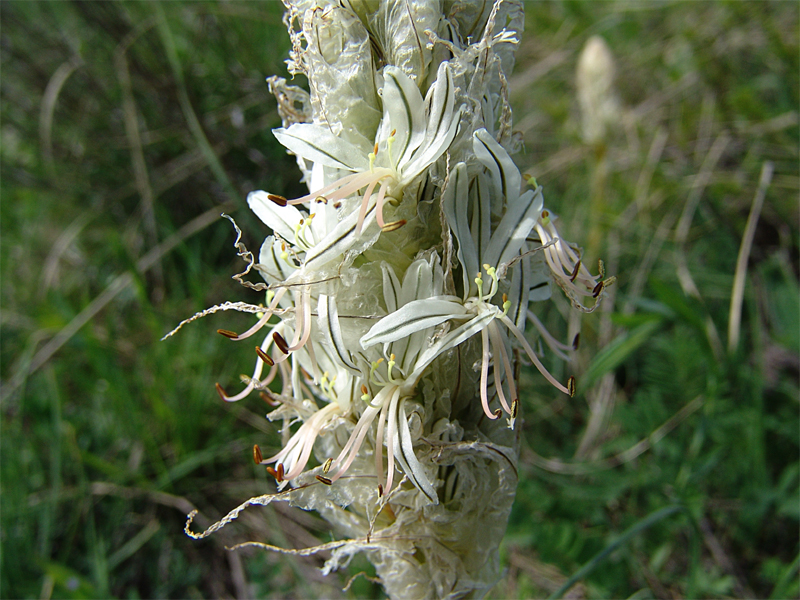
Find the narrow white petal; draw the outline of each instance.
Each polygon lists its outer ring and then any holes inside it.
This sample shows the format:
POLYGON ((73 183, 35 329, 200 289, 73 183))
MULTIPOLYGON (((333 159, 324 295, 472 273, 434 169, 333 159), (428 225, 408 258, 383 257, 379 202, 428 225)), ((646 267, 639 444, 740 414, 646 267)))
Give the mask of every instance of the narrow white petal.
POLYGON ((415 332, 430 328, 451 319, 463 318, 467 311, 460 303, 445 300, 426 298, 409 303, 378 321, 360 340, 362 347, 366 348, 379 343, 388 343, 405 338, 415 332))
POLYGON ((420 145, 424 137, 425 130, 423 98, 416 84, 398 68, 390 65, 384 68, 384 84, 382 96, 384 108, 383 128, 387 122, 395 132, 395 143, 392 149, 393 160, 397 162, 407 162, 412 154, 420 145))
POLYGON ((543 206, 542 189, 540 185, 536 190, 530 190, 512 202, 509 202, 506 212, 497 228, 493 233, 489 246, 482 257, 485 262, 493 266, 498 266, 509 261, 518 255, 519 251, 539 217, 543 206))
POLYGON ((366 170, 369 166, 367 153, 336 136, 330 130, 313 124, 299 123, 293 125, 287 129, 282 128, 274 129, 273 133, 280 143, 296 155, 317 163, 331 167, 351 171, 366 170))
POLYGON ((473 148, 477 157, 489 170, 492 176, 497 193, 509 200, 519 195, 521 187, 521 177, 518 169, 508 154, 485 129, 480 129, 473 134, 473 148))
POLYGON ((263 191, 255 191, 248 194, 247 199, 248 204, 253 211, 259 218, 264 223, 280 236, 290 243, 294 242, 296 229, 301 219, 303 218, 299 210, 293 206, 289 205, 283 207, 279 206, 268 198, 268 193, 263 191))
POLYGON ((466 166, 463 162, 457 164, 451 172, 446 186, 442 194, 442 200, 445 217, 458 244, 457 257, 462 267, 464 287, 464 296, 468 297, 473 286, 472 280, 480 269, 480 261, 470 228, 468 217, 469 185, 466 166))

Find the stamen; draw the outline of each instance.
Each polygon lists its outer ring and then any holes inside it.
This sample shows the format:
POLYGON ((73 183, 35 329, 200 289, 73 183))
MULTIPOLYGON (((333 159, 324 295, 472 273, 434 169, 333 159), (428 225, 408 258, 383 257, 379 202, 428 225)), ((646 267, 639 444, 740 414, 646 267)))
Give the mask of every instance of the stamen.
MULTIPOLYGON (((503 408, 510 415, 511 409, 506 400, 502 384, 502 377, 500 367, 500 362, 504 363, 507 379, 511 373, 510 364, 498 330, 494 323, 490 323, 487 327, 490 336, 493 358, 493 364, 494 382, 498 397, 503 408)), ((516 395, 515 390, 513 390, 511 395, 516 395)), ((510 379, 509 384, 513 386, 510 379)))
POLYGON ((600 281, 594 288, 592 291, 592 294, 593 298, 597 298, 603 290, 605 283, 604 281, 600 281))
POLYGON ((532 321, 548 346, 558 357, 565 361, 569 361, 571 359, 561 350, 566 351, 573 350, 574 348, 555 339, 545 327, 535 314, 529 309, 527 313, 528 318, 532 321))
POLYGON ((572 345, 574 350, 578 350, 579 346, 580 338, 580 333, 577 333, 574 338, 573 340, 573 344, 572 345))
POLYGON ((381 185, 376 203, 376 220, 382 231, 386 224, 383 218, 383 209, 384 203, 387 187, 386 181, 382 179, 381 185))
POLYGON ((274 366, 274 362, 272 358, 268 354, 262 350, 260 346, 256 346, 255 349, 256 353, 261 360, 270 367, 274 366))
POLYGON ((327 475, 327 474, 330 470, 331 466, 333 462, 333 458, 328 458, 325 462, 323 466, 323 473, 327 475))
POLYGON ((364 194, 359 212, 355 233, 360 234, 366 215, 370 197, 375 187, 381 179, 379 178, 370 182, 364 194))
POLYGON ((582 261, 578 260, 575 265, 571 275, 570 278, 570 282, 574 282, 578 275, 581 266, 581 262, 582 261))
POLYGON ((255 464, 260 464, 263 460, 263 456, 259 446, 256 444, 253 448, 253 456, 255 464))
POLYGON ((223 329, 218 329, 217 332, 218 334, 222 335, 227 338, 232 339, 236 339, 238 338, 238 334, 232 331, 223 329))
POLYGON ((317 203, 321 203, 327 205, 328 201, 328 199, 324 196, 320 195, 315 198, 315 200, 317 203))
POLYGON ((218 382, 214 384, 217 392, 223 401, 228 401, 228 398, 221 385, 218 382))
POLYGON ((541 373, 551 384, 564 393, 569 394, 569 390, 549 373, 536 355, 528 342, 513 322, 507 316, 501 315, 497 317, 508 327, 523 347, 527 355, 541 373))
POLYGON ((574 397, 576 390, 576 384, 574 376, 570 376, 567 383, 567 387, 570 397, 574 397))
POLYGON ((383 497, 383 488, 382 484, 379 483, 378 486, 378 493, 379 497, 383 497))
POLYGON ((395 468, 394 464, 395 460, 394 450, 395 438, 397 434, 397 412, 400 393, 399 388, 396 388, 389 404, 387 439, 388 459, 388 472, 386 482, 386 490, 391 492, 395 468))
POLYGON ((316 479, 322 483, 326 485, 331 486, 333 482, 332 481, 332 480, 326 477, 318 475, 316 475, 316 479))
POLYGON ((491 419, 496 419, 497 417, 493 415, 489 408, 488 393, 487 389, 488 385, 489 351, 489 338, 487 329, 481 330, 482 342, 482 355, 481 366, 480 389, 480 396, 483 409, 487 417, 491 419))
POLYGON ((283 462, 276 465, 277 475, 277 480, 280 484, 284 479, 284 475, 285 475, 283 462))
POLYGON ((278 474, 276 470, 272 467, 267 465, 266 469, 267 473, 274 477, 277 481, 278 477, 278 474))
POLYGON ((280 402, 273 399, 266 393, 262 390, 259 394, 260 398, 269 405, 275 407, 280 405, 280 402))
POLYGON ((407 220, 400 220, 388 223, 381 227, 382 232, 386 233, 394 231, 398 229, 407 224, 407 220))
POLYGON ((270 200, 277 204, 278 206, 283 207, 287 206, 288 200, 284 197, 279 195, 273 194, 268 194, 267 196, 269 200, 270 200))
POLYGON ((281 334, 277 332, 273 332, 273 339, 275 344, 282 353, 288 355, 289 353, 289 347, 286 341, 281 334))

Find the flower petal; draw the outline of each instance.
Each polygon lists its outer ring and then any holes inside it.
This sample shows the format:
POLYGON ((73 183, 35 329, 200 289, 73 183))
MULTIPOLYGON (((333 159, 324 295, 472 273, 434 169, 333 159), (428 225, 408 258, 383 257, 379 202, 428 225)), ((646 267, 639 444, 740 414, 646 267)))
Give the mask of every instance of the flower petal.
POLYGON ((247 199, 248 204, 253 211, 259 218, 265 224, 285 240, 290 243, 294 243, 295 239, 295 233, 300 222, 303 217, 299 210, 293 206, 289 205, 283 207, 279 206, 268 198, 269 194, 263 191, 255 191, 248 194, 247 199))
POLYGON ((425 133, 424 110, 423 99, 416 84, 398 68, 390 65, 384 68, 384 85, 382 94, 384 110, 384 115, 379 136, 383 139, 388 138, 390 133, 394 129, 395 145, 392 149, 393 159, 400 163, 407 162, 412 154, 421 144, 425 133))
POLYGON ((327 129, 313 124, 297 123, 286 129, 282 128, 274 129, 273 133, 280 143, 296 155, 326 166, 351 171, 366 170, 369 166, 367 153, 335 135, 327 129))
POLYGON ((493 266, 499 266, 513 259, 518 253, 539 217, 543 207, 542 189, 540 185, 536 190, 529 190, 508 205, 507 210, 493 234, 488 247, 482 258, 487 263, 493 266))
POLYGON ((449 300, 428 298, 413 301, 381 319, 359 340, 364 349, 379 343, 388 343, 405 338, 413 333, 435 326, 448 320, 462 318, 467 312, 462 304, 449 300))
POLYGON ((480 258, 470 228, 470 224, 468 220, 468 206, 470 198, 466 164, 462 162, 457 164, 451 172, 446 186, 442 193, 442 202, 446 220, 458 244, 457 257, 462 267, 465 298, 471 295, 471 290, 474 286, 472 279, 480 270, 480 258))
POLYGON ((473 134, 473 148, 477 157, 490 171, 497 194, 509 200, 518 197, 521 187, 521 177, 518 169, 506 151, 493 138, 486 129, 480 129, 473 134))

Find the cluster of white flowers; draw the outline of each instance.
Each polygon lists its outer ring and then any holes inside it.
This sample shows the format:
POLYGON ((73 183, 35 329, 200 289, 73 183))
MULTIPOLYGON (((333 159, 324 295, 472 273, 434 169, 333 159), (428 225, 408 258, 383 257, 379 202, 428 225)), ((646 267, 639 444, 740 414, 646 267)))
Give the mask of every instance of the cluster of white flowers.
POLYGON ((237 238, 236 245, 249 268, 236 279, 267 294, 264 306, 228 302, 191 318, 228 308, 257 314, 257 321, 246 333, 219 332, 237 342, 261 334, 255 370, 242 391, 232 395, 216 386, 222 399, 235 402, 258 390, 276 408, 267 418, 283 420, 284 448, 267 459, 256 446, 254 454, 298 505, 318 511, 353 543, 338 546, 328 565, 333 568, 357 551, 367 551, 390 595, 398 597, 455 596, 489 587, 498 577, 496 554, 516 487, 517 366, 528 360, 562 393, 574 394, 574 378, 561 382, 549 373, 524 333, 530 321, 542 341, 560 356, 573 347, 555 341, 532 312, 529 304, 549 299, 553 282, 583 311, 582 298, 599 298, 608 282, 589 273, 578 249, 561 239, 534 178, 522 176, 508 154, 518 145, 512 133, 505 75, 511 68, 523 17, 520 2, 402 0, 285 0, 292 47, 290 71, 308 76, 310 94, 277 77, 269 80, 285 125, 273 133, 296 158, 311 193, 295 199, 259 190, 248 195, 248 205, 271 231, 255 258, 237 238), (267 283, 244 281, 252 267, 267 283), (279 374, 283 384, 277 392, 273 383, 279 374), (308 469, 313 454, 319 466, 308 469))

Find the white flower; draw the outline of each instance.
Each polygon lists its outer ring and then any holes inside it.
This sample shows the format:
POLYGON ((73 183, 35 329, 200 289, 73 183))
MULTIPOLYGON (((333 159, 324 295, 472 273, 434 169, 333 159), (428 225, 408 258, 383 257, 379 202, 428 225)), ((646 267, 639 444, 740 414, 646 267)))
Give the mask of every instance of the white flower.
POLYGON ((454 109, 455 90, 447 62, 439 66, 436 82, 429 89, 427 100, 423 99, 415 83, 398 68, 390 66, 384 68, 382 89, 383 115, 373 148, 366 148, 354 145, 336 136, 327 128, 314 124, 296 124, 286 129, 275 129, 275 137, 287 148, 295 154, 316 164, 352 173, 305 196, 290 201, 274 196, 269 197, 281 204, 340 203, 360 190, 364 190, 356 223, 356 233, 361 232, 374 191, 377 186, 376 213, 377 222, 382 231, 391 230, 401 226, 403 222, 386 223, 383 218, 383 208, 386 201, 402 202, 404 189, 444 153, 456 134, 460 112, 454 109))
POLYGON ((520 254, 526 246, 528 236, 541 216, 543 204, 541 187, 520 194, 521 176, 507 153, 483 128, 474 134, 473 143, 476 156, 490 174, 491 185, 487 184, 482 171, 469 184, 467 164, 459 163, 451 174, 442 199, 446 220, 458 245, 457 256, 461 266, 463 286, 462 297, 444 296, 418 298, 398 308, 375 324, 360 341, 364 348, 380 343, 396 343, 422 330, 452 322, 454 326, 421 353, 416 366, 418 372, 410 374, 412 381, 439 356, 479 332, 482 343, 480 396, 483 409, 487 417, 495 420, 500 414, 490 409, 488 386, 489 363, 493 364, 495 390, 503 410, 511 416, 509 425, 513 427, 517 412, 518 397, 509 355, 510 345, 506 332, 497 325, 498 320, 513 335, 539 370, 556 388, 570 395, 574 394, 574 381, 571 377, 566 386, 557 381, 545 368, 523 334, 531 283, 529 257, 520 254), (502 219, 493 229, 491 222, 492 202, 507 201, 502 219), (508 268, 523 267, 506 288, 510 293, 498 293, 508 268), (503 380, 509 388, 510 403, 503 387, 503 380))

